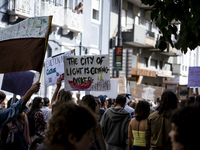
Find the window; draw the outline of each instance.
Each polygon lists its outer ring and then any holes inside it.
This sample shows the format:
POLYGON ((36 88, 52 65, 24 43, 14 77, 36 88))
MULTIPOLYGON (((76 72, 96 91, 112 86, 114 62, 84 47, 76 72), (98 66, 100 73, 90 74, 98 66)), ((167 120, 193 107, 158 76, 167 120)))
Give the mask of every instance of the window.
POLYGON ((187 66, 185 66, 185 71, 187 71, 187 66))
POLYGON ((92 19, 97 20, 95 21, 100 21, 100 0, 92 0, 92 19))
POLYGON ((127 25, 126 20, 127 16, 126 18, 127 14, 126 10, 122 9, 121 21, 121 25, 122 27, 126 27, 126 23, 127 25))
POLYGON ((161 61, 159 61, 159 68, 162 69, 163 67, 163 62, 161 61))
POLYGON ((150 63, 151 67, 152 67, 156 69, 157 69, 157 60, 151 59, 151 65, 150 63))
POLYGON ((148 67, 148 58, 145 57, 144 59, 145 61, 145 66, 148 67))
POLYGON ((140 23, 140 17, 139 16, 135 16, 135 24, 139 25, 140 23))
POLYGON ((184 71, 184 65, 182 65, 182 71, 184 71))
POLYGON ((151 23, 148 21, 146 21, 146 29, 149 31, 151 31, 151 23))

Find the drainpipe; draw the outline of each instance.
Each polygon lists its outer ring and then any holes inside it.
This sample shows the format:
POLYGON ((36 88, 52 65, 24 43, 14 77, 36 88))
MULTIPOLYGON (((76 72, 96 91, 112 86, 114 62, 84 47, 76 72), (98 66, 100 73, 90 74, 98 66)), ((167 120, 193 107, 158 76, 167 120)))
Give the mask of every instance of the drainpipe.
MULTIPOLYGON (((122 46, 122 42, 121 29, 121 18, 122 4, 122 0, 118 0, 118 12, 119 10, 118 17, 118 35, 117 46, 122 46)), ((116 73, 116 77, 119 77, 119 72, 117 69, 116 73)))

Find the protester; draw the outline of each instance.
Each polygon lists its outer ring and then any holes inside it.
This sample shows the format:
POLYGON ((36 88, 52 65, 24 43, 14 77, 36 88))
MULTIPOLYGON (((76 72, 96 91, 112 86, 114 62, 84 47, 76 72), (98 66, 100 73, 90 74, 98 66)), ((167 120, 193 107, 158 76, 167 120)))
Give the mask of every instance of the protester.
POLYGON ((182 99, 180 103, 180 107, 184 107, 186 104, 187 99, 182 99))
POLYGON ((97 111, 98 113, 101 106, 101 102, 99 98, 98 97, 94 97, 97 104, 97 111))
POLYGON ((126 97, 119 95, 116 99, 116 107, 109 108, 104 114, 102 117, 100 124, 101 124, 103 133, 106 143, 106 148, 109 150, 111 149, 124 150, 127 144, 126 141, 128 138, 128 126, 131 119, 130 113, 125 110, 124 107, 126 103, 126 97))
POLYGON ((80 92, 76 93, 76 95, 77 101, 76 99, 77 103, 78 104, 79 104, 81 100, 80 99, 80 93, 78 93, 80 92))
POLYGON ((196 103, 199 104, 200 102, 200 95, 197 95, 196 98, 196 103))
POLYGON ((57 86, 53 96, 52 99, 51 104, 52 102, 52 111, 53 113, 54 109, 56 109, 57 106, 61 104, 61 105, 66 102, 68 103, 69 102, 73 102, 75 105, 75 102, 73 100, 72 95, 70 91, 66 91, 63 89, 62 88, 59 92, 59 90, 61 86, 61 80, 60 76, 57 80, 57 86))
POLYGON ((190 104, 189 106, 183 107, 176 110, 173 114, 171 118, 171 126, 172 128, 169 134, 169 135, 171 138, 171 139, 173 150, 196 150, 200 148, 199 144, 200 126, 200 122, 198 118, 199 118, 200 114, 200 105, 198 104, 190 104))
POLYGON ((103 115, 105 111, 106 103, 106 98, 107 96, 106 95, 102 96, 104 95, 99 95, 98 98, 100 99, 101 103, 98 114, 99 116, 99 122, 100 122, 103 115))
POLYGON ((40 83, 38 82, 37 82, 31 86, 31 87, 22 98, 23 99, 21 99, 17 102, 13 104, 10 108, 4 110, 0 110, 0 131, 4 125, 13 120, 24 110, 21 108, 24 108, 28 100, 29 100, 33 93, 34 93, 38 92, 40 87, 40 83))
POLYGON ((90 150, 91 145, 94 139, 93 134, 93 130, 97 123, 96 118, 92 110, 84 106, 78 106, 72 103, 63 103, 63 105, 59 105, 58 108, 53 113, 52 117, 49 122, 49 128, 47 132, 45 137, 44 144, 45 149, 52 150, 58 149, 61 150, 90 150))
POLYGON ((43 106, 44 100, 40 97, 35 97, 33 100, 32 106, 29 112, 28 111, 29 126, 30 134, 31 144, 36 138, 43 137, 45 136, 45 127, 46 123, 44 119, 44 116, 41 110, 41 109, 43 106))
POLYGON ((6 96, 4 92, 0 91, 0 104, 5 100, 6 96))
POLYGON ((157 97, 156 101, 156 105, 157 106, 153 107, 155 111, 157 111, 155 110, 159 107, 160 103, 160 97, 157 97))
POLYGON ((145 137, 145 130, 147 123, 147 119, 150 113, 150 106, 148 102, 146 101, 139 101, 136 107, 135 112, 135 118, 132 119, 129 125, 128 132, 128 150, 147 150, 146 142, 145 137), (132 143, 132 141, 134 138, 134 143, 132 143))
MULTIPOLYGON (((95 138, 92 144, 92 149, 106 150, 106 146, 104 140, 101 127, 100 124, 101 123, 97 123, 96 127, 94 128, 93 133, 95 138)), ((97 102, 96 104, 95 98, 91 95, 86 95, 82 98, 81 105, 86 105, 88 107, 96 114, 97 102)), ((98 121, 98 116, 97 119, 98 121)))
MULTIPOLYGON (((112 99, 110 98, 109 97, 106 101, 106 104, 107 108, 110 108, 113 103, 112 99)), ((104 95, 104 96, 108 97, 105 95, 104 95)))
POLYGON ((48 105, 49 107, 49 99, 46 97, 44 97, 43 100, 44 100, 44 104, 42 108, 41 109, 42 113, 43 112, 45 122, 48 123, 48 121, 51 117, 52 115, 52 111, 53 110, 49 109, 48 105))
POLYGON ((190 96, 186 101, 186 104, 184 105, 194 104, 196 101, 194 96, 190 96))
MULTIPOLYGON (((22 112, 22 113, 18 115, 18 117, 9 124, 10 128, 10 130, 7 137, 6 141, 3 143, 7 145, 3 148, 5 149, 14 149, 23 150, 27 149, 30 142, 29 133, 29 126, 28 119, 26 113, 22 112)), ((10 108, 11 104, 12 98, 8 101, 7 106, 8 104, 7 108, 10 108)), ((19 100, 16 98, 14 102, 15 103, 19 100)))
POLYGON ((175 110, 177 107, 178 100, 176 96, 173 92, 169 91, 165 91, 162 95, 161 97, 161 101, 160 105, 154 113, 150 114, 147 120, 147 126, 145 134, 146 141, 148 146, 150 150, 164 149, 165 150, 171 150, 172 148, 169 136, 168 135, 171 129, 170 126, 170 122, 169 117, 173 110, 175 110))
POLYGON ((6 105, 4 100, 0 105, 1 105, 0 110, 2 110, 6 109, 6 105))
POLYGON ((134 118, 134 113, 135 109, 134 109, 127 104, 131 101, 132 101, 132 96, 127 94, 123 95, 126 97, 126 104, 124 108, 125 110, 129 112, 132 118, 134 118))
POLYGON ((131 102, 129 106, 133 108, 134 109, 136 109, 137 102, 131 102))

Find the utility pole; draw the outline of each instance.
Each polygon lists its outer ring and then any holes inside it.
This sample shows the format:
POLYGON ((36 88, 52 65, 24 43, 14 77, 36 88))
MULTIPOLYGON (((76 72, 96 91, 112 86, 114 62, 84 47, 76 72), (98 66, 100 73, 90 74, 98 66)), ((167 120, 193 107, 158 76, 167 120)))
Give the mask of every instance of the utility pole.
MULTIPOLYGON (((121 18, 122 4, 122 0, 118 0, 118 12, 119 10, 118 17, 118 35, 117 46, 122 46, 122 42, 121 27, 121 18)), ((117 79, 119 76, 119 72, 120 71, 116 70, 116 75, 117 79)))

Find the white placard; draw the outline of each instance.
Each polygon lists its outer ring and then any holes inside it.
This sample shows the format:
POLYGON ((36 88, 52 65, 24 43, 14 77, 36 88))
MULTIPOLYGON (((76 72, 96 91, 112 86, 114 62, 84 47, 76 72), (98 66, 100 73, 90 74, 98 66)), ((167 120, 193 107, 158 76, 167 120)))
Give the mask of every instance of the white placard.
POLYGON ((75 57, 64 56, 64 60, 65 84, 65 90, 67 91, 80 90, 99 91, 103 91, 110 90, 110 80, 109 61, 109 56, 107 55, 89 55, 85 56, 73 56, 75 57))
POLYGON ((64 81, 64 68, 63 57, 64 55, 69 56, 74 56, 74 53, 71 53, 71 51, 68 51, 63 54, 55 57, 50 57, 45 60, 45 74, 46 86, 48 86, 56 84, 57 78, 61 77, 62 80, 60 81, 64 81))

